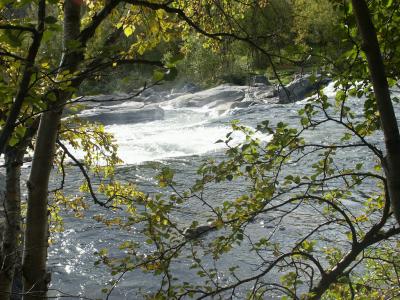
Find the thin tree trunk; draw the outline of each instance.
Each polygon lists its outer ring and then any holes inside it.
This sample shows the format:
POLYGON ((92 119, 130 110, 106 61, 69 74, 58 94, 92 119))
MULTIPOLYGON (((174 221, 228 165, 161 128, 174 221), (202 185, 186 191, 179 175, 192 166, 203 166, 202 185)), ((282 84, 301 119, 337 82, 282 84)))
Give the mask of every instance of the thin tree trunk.
POLYGON ((15 272, 15 267, 20 264, 18 252, 20 250, 19 243, 20 241, 21 215, 20 180, 21 168, 24 152, 15 148, 6 152, 5 156, 6 168, 6 191, 4 203, 5 219, 6 217, 0 256, 0 300, 10 299, 13 281, 15 272))
MULTIPOLYGON (((23 264, 24 296, 26 300, 46 298, 47 286, 50 280, 46 268, 48 241, 48 184, 53 163, 55 148, 55 144, 64 104, 71 95, 71 92, 58 91, 58 100, 57 100, 52 109, 42 114, 38 131, 30 176, 28 182, 28 204, 25 237, 23 264)), ((80 30, 80 3, 73 0, 66 0, 64 3, 64 52, 61 64, 61 70, 64 71, 74 72, 79 64, 82 60, 82 55, 81 50, 67 48, 71 41, 77 40, 80 30)))
MULTIPOLYGON (((375 28, 372 22, 367 4, 364 0, 352 0, 353 9, 357 22, 359 31, 363 41, 363 47, 367 57, 369 71, 380 116, 381 123, 384 135, 387 154, 384 162, 384 166, 392 209, 395 215, 397 221, 400 225, 400 136, 396 118, 391 100, 388 82, 375 28)), ((331 270, 325 276, 312 291, 313 295, 308 299, 320 299, 325 292, 329 289, 330 285, 336 282, 343 275, 346 270, 356 259, 359 254, 369 246, 379 240, 379 230, 372 229, 366 236, 362 242, 353 246, 353 249, 331 270)))
POLYGON ((352 0, 354 13, 357 20, 359 30, 364 44, 364 48, 367 58, 370 75, 378 108, 380 114, 380 118, 385 140, 385 144, 387 153, 384 167, 388 184, 388 188, 392 209, 398 223, 400 224, 400 137, 397 122, 392 103, 385 69, 379 45, 375 28, 372 22, 367 4, 365 0, 352 0))
MULTIPOLYGON (((63 109, 66 102, 72 96, 72 92, 60 89, 53 91, 57 97, 57 101, 49 107, 49 110, 41 115, 30 176, 28 182, 28 203, 24 248, 23 265, 24 299, 28 300, 46 297, 47 287, 50 280, 46 268, 48 240, 48 184, 53 163, 56 139, 63 109)), ((96 29, 118 4, 120 0, 111 0, 98 14, 94 16, 91 23, 81 32, 80 27, 81 18, 80 13, 82 1, 70 0, 64 0, 64 25, 63 46, 64 50, 60 66, 61 74, 65 71, 71 74, 76 71, 79 65, 84 59, 83 53, 87 42, 94 34, 96 29), (77 41, 81 46, 71 48, 77 41)), ((82 82, 83 78, 71 82, 71 87, 76 88, 82 82)))

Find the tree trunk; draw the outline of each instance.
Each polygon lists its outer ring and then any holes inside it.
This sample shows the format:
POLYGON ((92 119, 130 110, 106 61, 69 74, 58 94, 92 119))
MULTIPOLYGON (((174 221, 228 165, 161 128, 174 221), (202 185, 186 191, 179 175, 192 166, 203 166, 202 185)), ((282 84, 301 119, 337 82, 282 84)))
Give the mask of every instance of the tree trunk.
POLYGON ((15 271, 16 266, 20 265, 18 252, 20 249, 19 245, 20 241, 21 215, 20 180, 21 168, 24 151, 19 150, 14 148, 14 149, 7 151, 5 156, 6 168, 6 192, 4 202, 5 220, 5 224, 0 255, 0 262, 1 266, 0 271, 0 300, 10 299, 15 271))
MULTIPOLYGON (((28 203, 25 237, 23 264, 24 299, 29 300, 45 298, 49 281, 49 278, 46 267, 48 240, 48 184, 52 168, 55 149, 55 144, 62 113, 63 106, 72 94, 71 92, 57 91, 58 99, 54 105, 50 107, 49 111, 42 114, 38 131, 30 176, 28 182, 28 203)), ((74 72, 79 64, 82 60, 82 54, 81 49, 68 49, 71 41, 77 40, 80 30, 80 2, 72 0, 66 0, 64 3, 64 52, 60 67, 61 71, 65 71, 74 72)))
POLYGON ((400 137, 397 122, 392 103, 385 69, 379 45, 375 28, 372 22, 367 4, 364 0, 352 0, 354 13, 357 20, 358 27, 364 44, 364 50, 367 58, 370 75, 378 108, 380 114, 380 118, 385 140, 385 144, 387 153, 384 165, 388 186, 389 193, 392 209, 398 223, 400 224, 400 137))
MULTIPOLYGON (((366 54, 368 63, 368 67, 380 116, 381 123, 384 135, 387 155, 384 164, 391 206, 397 221, 400 225, 400 137, 396 118, 391 100, 388 82, 375 28, 372 22, 367 4, 364 0, 352 0, 353 9, 357 22, 359 31, 363 41, 363 48, 366 54)), ((325 277, 321 279, 317 286, 312 289, 313 295, 308 299, 320 299, 325 292, 329 289, 330 285, 336 282, 344 273, 361 252, 369 246, 380 239, 372 240, 378 235, 378 231, 372 229, 366 236, 362 242, 354 246, 352 250, 333 269, 329 271, 325 277)))

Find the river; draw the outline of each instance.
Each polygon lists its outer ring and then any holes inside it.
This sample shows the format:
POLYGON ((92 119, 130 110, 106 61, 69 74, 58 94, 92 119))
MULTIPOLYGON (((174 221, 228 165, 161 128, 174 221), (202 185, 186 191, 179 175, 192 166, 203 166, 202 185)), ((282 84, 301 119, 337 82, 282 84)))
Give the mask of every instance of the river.
MULTIPOLYGON (((125 180, 135 182, 139 188, 150 194, 158 190, 154 176, 164 164, 178 171, 176 180, 180 186, 190 186, 195 180, 197 167, 208 157, 222 159, 225 148, 224 144, 214 143, 231 131, 230 122, 237 119, 242 123, 253 128, 261 121, 268 119, 274 124, 283 121, 293 126, 298 126, 299 119, 297 111, 304 105, 305 101, 289 104, 280 104, 272 99, 239 108, 226 108, 226 98, 238 95, 227 94, 222 97, 224 101, 216 103, 209 101, 202 105, 178 105, 169 98, 157 100, 157 104, 162 110, 162 117, 138 122, 106 122, 106 130, 114 134, 119 147, 119 154, 125 163, 118 168, 118 175, 125 180)), ((92 205, 85 214, 85 218, 79 219, 68 213, 64 215, 65 231, 54 236, 54 241, 49 250, 49 268, 52 273, 51 289, 53 295, 79 295, 94 299, 105 297, 100 291, 112 277, 107 268, 102 265, 95 266, 96 257, 93 253, 103 248, 117 249, 118 244, 126 240, 135 240, 135 230, 127 231, 106 227, 90 218, 103 209, 92 205)), ((110 299, 141 299, 144 294, 157 288, 155 276, 148 274, 143 274, 140 270, 126 274, 111 295, 110 299)), ((253 266, 260 261, 256 258, 249 255, 246 247, 239 247, 217 263, 221 266, 221 271, 218 275, 220 282, 230 282, 231 278, 225 270, 233 259, 242 267, 242 273, 253 272, 253 266)), ((276 238, 283 242, 295 239, 299 233, 299 221, 309 219, 309 211, 300 211, 295 220, 288 219, 277 227, 276 238)), ((320 131, 314 131, 309 138, 319 142, 338 139, 342 133, 334 126, 326 126, 320 131)), ((72 193, 76 192, 77 185, 84 179, 76 168, 69 168, 66 180, 66 189, 72 193)), ((186 208, 178 213, 183 225, 190 223, 199 214, 200 205, 186 208)), ((224 193, 225 198, 232 198, 244 189, 239 185, 221 186, 209 193, 224 193)), ((129 102, 123 102, 108 107, 107 116, 115 114, 116 120, 123 111, 125 118, 129 113, 129 102)), ((185 277, 186 281, 198 280, 189 270, 190 262, 183 261, 175 267, 179 276, 185 277)), ((255 236, 262 236, 270 229, 266 224, 267 220, 259 219, 249 226, 255 236)), ((344 163, 360 158, 365 159, 369 153, 344 154, 344 163)), ((334 96, 333 82, 324 91, 330 97, 334 96)), ((360 110, 362 99, 354 99, 353 108, 360 110)), ((375 136, 374 143, 381 144, 381 137, 375 136)), ((244 138, 237 134, 234 138, 238 143, 244 138)), ((259 136, 267 142, 270 136, 259 136)), ((98 111, 91 111, 91 115, 98 115, 98 111)), ((240 89, 246 93, 246 86, 240 89)))

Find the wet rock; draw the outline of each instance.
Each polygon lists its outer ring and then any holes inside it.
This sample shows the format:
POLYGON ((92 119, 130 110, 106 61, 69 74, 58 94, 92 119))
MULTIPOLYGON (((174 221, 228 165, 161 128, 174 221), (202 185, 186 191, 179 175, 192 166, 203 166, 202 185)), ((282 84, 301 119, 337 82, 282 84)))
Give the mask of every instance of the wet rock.
POLYGON ((233 109, 238 108, 246 108, 259 104, 259 102, 253 101, 243 101, 239 102, 236 102, 231 105, 232 110, 233 109))
POLYGON ((147 105, 143 103, 137 102, 128 102, 130 103, 119 105, 103 107, 100 107, 82 112, 79 117, 87 120, 99 122, 105 125, 118 124, 128 124, 160 120, 164 118, 164 113, 163 109, 156 105, 152 104, 147 105))
POLYGON ((325 85, 330 82, 330 79, 319 76, 315 81, 311 79, 311 75, 305 75, 296 79, 289 84, 279 90, 279 99, 280 103, 289 103, 298 101, 303 99, 309 95, 316 92, 325 85))
POLYGON ((248 80, 248 76, 244 74, 227 74, 229 75, 224 75, 219 78, 220 79, 224 82, 229 84, 238 85, 246 85, 248 80))
POLYGON ((184 93, 195 93, 200 91, 201 90, 200 87, 193 83, 186 83, 180 90, 179 92, 184 93))
POLYGON ((121 104, 125 102, 143 102, 144 98, 143 94, 137 95, 137 93, 128 94, 120 93, 115 93, 117 94, 103 95, 104 94, 89 96, 79 97, 72 100, 72 102, 76 102, 86 104, 84 105, 88 107, 111 106, 121 104))
POLYGON ((217 87, 199 92, 192 94, 186 94, 169 101, 168 105, 169 104, 173 107, 177 108, 188 107, 199 107, 210 106, 215 107, 224 103, 232 103, 237 101, 241 101, 245 96, 245 87, 239 86, 222 85, 217 87))
POLYGON ((187 228, 184 230, 184 234, 187 239, 194 239, 200 237, 200 236, 216 229, 216 226, 212 224, 202 224, 204 225, 200 225, 194 228, 187 228))
POLYGON ((251 77, 250 81, 250 85, 254 87, 261 86, 266 86, 270 85, 270 84, 267 77, 264 75, 256 75, 252 77, 251 77))
POLYGON ((272 103, 274 102, 273 98, 276 98, 277 94, 277 91, 274 86, 269 86, 261 85, 263 86, 251 87, 250 87, 246 92, 245 98, 243 100, 234 102, 231 106, 232 109, 237 108, 248 108, 257 105, 264 105, 267 103, 272 103))
POLYGON ((267 87, 263 89, 259 89, 254 92, 254 97, 257 99, 270 99, 278 96, 278 92, 276 88, 272 86, 267 87))

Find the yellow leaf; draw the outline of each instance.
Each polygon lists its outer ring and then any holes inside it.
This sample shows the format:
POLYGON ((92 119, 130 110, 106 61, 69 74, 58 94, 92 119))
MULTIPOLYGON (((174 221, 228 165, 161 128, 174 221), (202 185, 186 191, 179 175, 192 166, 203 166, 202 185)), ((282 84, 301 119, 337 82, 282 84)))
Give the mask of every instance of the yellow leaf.
POLYGON ((128 37, 133 34, 134 30, 134 27, 132 26, 127 26, 126 28, 125 26, 124 33, 127 37, 128 37))

